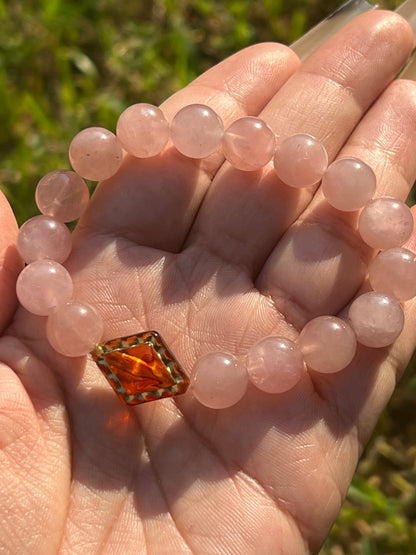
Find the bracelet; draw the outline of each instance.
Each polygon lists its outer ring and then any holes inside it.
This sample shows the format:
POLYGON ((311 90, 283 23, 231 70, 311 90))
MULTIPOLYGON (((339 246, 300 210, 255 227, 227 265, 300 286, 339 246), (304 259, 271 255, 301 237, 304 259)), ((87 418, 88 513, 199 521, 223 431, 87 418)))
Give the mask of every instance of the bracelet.
POLYGON ((208 106, 197 104, 189 105, 179 110, 170 125, 160 108, 142 103, 127 108, 118 119, 116 135, 103 128, 93 126, 78 133, 71 142, 69 156, 74 171, 58 170, 49 173, 40 180, 36 189, 36 202, 41 213, 23 224, 18 235, 18 250, 26 265, 18 277, 16 291, 21 305, 32 314, 47 316, 46 333, 51 346, 60 354, 71 358, 90 354, 124 404, 133 405, 184 393, 190 384, 194 397, 207 407, 217 409, 231 407, 243 397, 249 381, 264 392, 277 394, 287 391, 296 385, 306 370, 333 374, 347 367, 355 355, 357 342, 368 347, 380 348, 391 345, 401 333, 404 323, 404 313, 400 303, 416 296, 416 254, 402 247, 413 232, 413 214, 404 202, 390 197, 373 198, 376 188, 376 178, 372 169, 358 158, 340 158, 328 166, 328 156, 322 143, 310 135, 299 134, 288 137, 277 146, 275 133, 264 121, 255 117, 244 117, 234 121, 225 131, 221 118, 208 106), (245 363, 231 354, 220 352, 208 352, 198 360, 188 377, 160 335, 153 330, 103 342, 103 321, 95 307, 73 298, 73 284, 70 274, 63 265, 72 249, 71 233, 65 224, 80 217, 90 199, 85 179, 96 181, 106 180, 116 174, 126 153, 141 158, 158 156, 170 141, 182 155, 196 159, 205 158, 221 147, 226 160, 239 171, 258 171, 273 160, 278 185, 300 188, 321 184, 324 197, 335 208, 342 211, 361 211, 357 228, 364 242, 380 252, 369 266, 369 281, 373 290, 360 295, 351 303, 346 320, 333 316, 317 316, 304 326, 295 342, 283 337, 272 336, 261 339, 248 350, 245 363))

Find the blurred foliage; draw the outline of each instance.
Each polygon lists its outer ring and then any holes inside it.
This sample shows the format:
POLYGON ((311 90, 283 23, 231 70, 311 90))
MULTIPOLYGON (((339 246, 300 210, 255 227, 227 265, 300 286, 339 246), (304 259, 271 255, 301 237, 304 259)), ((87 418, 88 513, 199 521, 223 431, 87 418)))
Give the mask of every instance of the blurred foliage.
MULTIPOLYGON (((98 125, 114 129, 118 116, 124 108, 135 102, 145 101, 157 104, 202 72, 237 50, 256 42, 273 40, 289 44, 342 3, 338 0, 291 0, 147 0, 18 0, 0 0, 0 185, 12 203, 20 223, 37 212, 34 202, 34 189, 41 176, 54 169, 68 167, 67 149, 72 136, 81 129, 90 125, 98 125)), ((412 377, 413 364, 397 390, 375 433, 374 438, 362 459, 340 516, 322 551, 322 555, 363 554, 416 554, 416 447, 413 443, 416 436, 416 425, 411 417, 416 413, 416 379, 412 377)), ((385 7, 394 8, 399 2, 390 0, 383 3, 385 7)))
POLYGON ((416 378, 414 371, 416 361, 414 357, 383 415, 361 460, 339 517, 320 555, 416 555, 416 421, 413 417, 416 410, 416 378))
POLYGON ((121 2, 113 0, 0 0, 0 182, 1 186, 13 204, 19 223, 36 212, 33 190, 39 178, 50 170, 68 166, 66 150, 72 136, 81 129, 90 125, 98 125, 114 129, 119 114, 128 105, 142 100, 157 104, 205 70, 237 50, 255 42, 273 40, 290 43, 340 2, 329 0, 323 8, 317 0, 296 0, 289 3, 282 0, 237 0, 215 1, 156 0, 152 1, 128 0, 121 2))

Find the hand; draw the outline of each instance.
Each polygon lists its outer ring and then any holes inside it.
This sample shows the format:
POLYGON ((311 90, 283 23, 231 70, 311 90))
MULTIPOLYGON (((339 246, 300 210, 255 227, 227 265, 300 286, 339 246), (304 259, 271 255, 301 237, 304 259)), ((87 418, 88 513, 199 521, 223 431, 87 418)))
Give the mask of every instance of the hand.
MULTIPOLYGON (((10 553, 218 553, 300 553, 318 550, 338 513, 361 452, 416 344, 414 301, 406 303, 406 327, 392 349, 360 349, 349 368, 331 376, 308 372, 297 386, 286 394, 268 395, 251 387, 242 401, 230 409, 215 412, 198 404, 190 394, 133 408, 123 407, 91 359, 68 359, 52 351, 45 338, 44 320, 19 308, 14 314, 14 285, 20 265, 15 249, 16 224, 4 198, 1 203, 3 270, 0 274, 3 337, 0 341, 0 444, 1 450, 0 547, 10 553)), ((297 330, 316 314, 340 314, 361 287, 371 254, 354 231, 355 215, 336 212, 314 190, 293 190, 280 183, 271 167, 255 173, 237 172, 224 163, 219 152, 201 162, 184 158, 170 147, 161 156, 146 160, 128 158, 117 176, 99 186, 74 235, 74 250, 67 265, 75 280, 75 297, 94 304, 105 320, 105 340, 154 328, 161 333, 188 373, 197 357, 211 350, 224 350, 242 357, 255 341, 272 333, 296 339, 297 330)), ((414 37, 404 20, 391 13, 377 11, 361 15, 300 66, 293 52, 277 44, 256 45, 227 59, 165 102, 162 108, 170 119, 179 108, 190 103, 210 104, 228 124, 241 115, 261 115, 282 138, 302 131, 324 141, 331 160, 338 156, 353 155, 366 161, 377 173, 378 194, 406 198, 416 174, 416 84, 392 80, 411 52, 414 37)), ((407 247, 416 247, 416 235, 407 247)))

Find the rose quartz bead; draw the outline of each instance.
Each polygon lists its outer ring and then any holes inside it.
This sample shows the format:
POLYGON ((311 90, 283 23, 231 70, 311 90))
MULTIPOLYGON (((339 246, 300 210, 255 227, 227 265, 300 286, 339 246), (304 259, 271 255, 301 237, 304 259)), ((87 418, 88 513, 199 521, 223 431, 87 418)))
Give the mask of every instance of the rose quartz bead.
POLYGON ((71 251, 72 245, 72 238, 69 230, 66 225, 48 216, 41 215, 33 217, 23 224, 19 231, 17 241, 17 247, 20 255, 27 264, 39 259, 47 258, 60 263, 64 262, 68 257, 71 251))
POLYGON ((413 219, 412 214, 408 206, 401 201, 393 198, 386 197, 382 197, 373 200, 364 207, 360 215, 358 226, 359 231, 363 240, 371 247, 378 249, 388 249, 394 247, 399 247, 409 239, 413 230, 413 219))
POLYGON ((161 152, 165 147, 169 138, 169 125, 167 120, 163 113, 158 107, 145 103, 138 103, 127 108, 120 116, 117 125, 117 136, 126 151, 136 157, 145 158, 155 156, 161 152))
POLYGON ((56 170, 45 175, 39 182, 36 189, 36 202, 39 209, 43 214, 50 216, 61 222, 69 222, 79 218, 87 206, 89 198, 89 191, 87 186, 83 179, 73 171, 61 170, 56 170))
POLYGON ((387 346, 393 343, 400 334, 403 328, 404 322, 404 315, 403 310, 399 302, 394 298, 384 294, 376 292, 369 292, 362 295, 355 299, 351 305, 349 311, 349 321, 355 332, 358 340, 363 345, 374 348, 387 346))
POLYGON ((224 133, 222 144, 224 156, 235 168, 246 171, 252 171, 257 170, 265 166, 272 158, 275 148, 275 135, 268 125, 261 119, 253 117, 243 117, 233 122, 224 133))
POLYGON ((91 180, 98 181, 107 179, 113 176, 118 170, 122 162, 123 157, 121 144, 113 133, 104 128, 98 127, 90 127, 79 132, 73 139, 70 145, 69 152, 69 156, 71 164, 75 171, 84 178, 91 180))
POLYGON ((206 157, 213 153, 220 144, 224 133, 223 122, 216 112, 207 106, 199 104, 193 104, 184 107, 176 114, 171 123, 171 138, 173 143, 179 152, 188 157, 198 159, 206 157))
POLYGON ((341 158, 332 163, 325 172, 322 179, 322 187, 323 193, 329 203, 338 210, 345 211, 354 211, 361 208, 372 199, 376 189, 376 177, 372 169, 362 161, 356 158, 341 158))
POLYGON ((334 373, 339 371, 346 367, 352 360, 356 351, 356 338, 353 330, 348 323, 334 316, 319 316, 308 322, 302 330, 298 340, 300 349, 307 365, 312 369, 318 372, 325 373, 334 373))
POLYGON ((221 409, 229 407, 237 403, 243 396, 246 390, 248 381, 247 370, 241 361, 232 355, 220 352, 211 352, 201 357, 196 363, 191 374, 191 384, 195 398, 202 404, 210 408, 217 409, 221 409))
POLYGON ((328 165, 328 156, 324 145, 314 137, 304 134, 296 134, 285 139, 277 149, 274 159, 274 165, 276 172, 281 180, 288 185, 297 188, 301 188, 314 185, 320 181, 328 165))
POLYGON ((69 273, 63 266, 56 262, 51 260, 38 260, 30 264, 24 268, 17 279, 16 288, 17 295, 20 302, 29 312, 37 315, 46 316, 56 307, 67 302, 71 299, 73 291, 73 283, 69 273))
POLYGON ((60 306, 51 313, 47 320, 46 330, 48 339, 52 347, 61 354, 71 357, 83 356, 92 351, 96 344, 101 341, 103 333, 103 322, 101 317, 95 309, 91 305, 77 301, 72 301, 60 306))
POLYGON ((261 390, 270 393, 282 393, 289 390, 295 386, 301 378, 303 372, 304 366, 302 355, 297 345, 293 342, 283 337, 274 336, 264 338, 253 345, 249 350, 247 356, 247 369, 250 381, 261 390))
POLYGON ((410 299, 416 296, 416 254, 404 248, 393 248, 382 252, 374 259, 369 268, 369 277, 372 288, 376 291, 384 293, 393 297, 402 302, 410 299))

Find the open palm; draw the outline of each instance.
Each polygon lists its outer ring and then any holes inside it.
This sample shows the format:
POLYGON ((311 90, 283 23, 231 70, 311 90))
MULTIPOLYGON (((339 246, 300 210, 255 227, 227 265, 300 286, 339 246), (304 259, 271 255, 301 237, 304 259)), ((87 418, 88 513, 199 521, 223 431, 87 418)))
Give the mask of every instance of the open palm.
MULTIPOLYGON (((309 373, 288 394, 268 395, 250 387, 241 403, 220 412, 199 405, 190 394, 132 408, 123 407, 90 358, 71 359, 55 354, 45 339, 44 320, 19 309, 13 316, 13 289, 19 262, 13 246, 17 226, 4 199, 1 208, 3 225, 1 287, 3 337, 0 341, 0 531, 0 547, 8 553, 227 553, 301 553, 318 550, 338 512, 361 451, 415 345, 415 304, 406 303, 406 328, 392 349, 360 349, 352 365, 334 376, 309 373)), ((244 173, 224 164, 220 152, 201 162, 184 158, 172 146, 157 158, 145 160, 126 158, 117 176, 100 184, 74 235, 74 250, 67 265, 75 281, 75 297, 94 304, 105 319, 105 340, 154 328, 161 333, 188 373, 197 357, 212 350, 231 351, 242 358, 254 341, 271 334, 295 338, 302 325, 314 315, 341 313, 363 284, 366 265, 373 255, 356 236, 355 216, 331 209, 317 190, 292 190, 280 183, 272 168, 244 173)), ((281 138, 302 131, 323 140, 331 158, 354 155, 371 164, 378 178, 378 194, 405 198, 416 174, 416 88, 412 82, 392 81, 412 49, 413 37, 405 22, 390 12, 370 12, 356 19, 301 65, 287 48, 274 44, 259 45, 236 54, 169 99, 162 107, 169 118, 185 104, 202 103, 214 107, 226 124, 243 115, 261 115, 281 138)))

